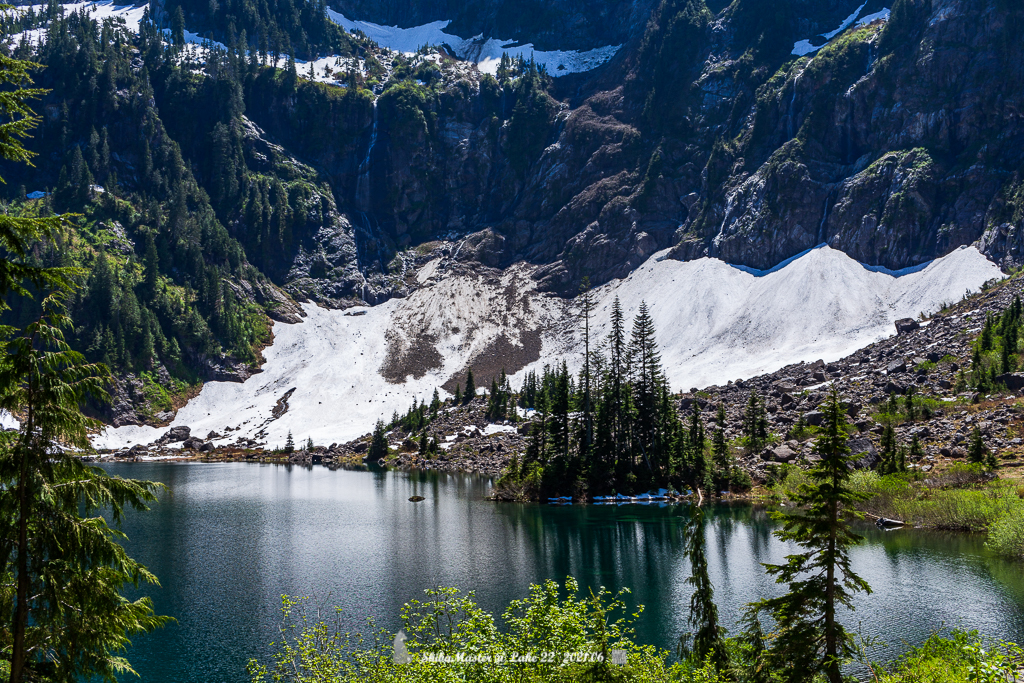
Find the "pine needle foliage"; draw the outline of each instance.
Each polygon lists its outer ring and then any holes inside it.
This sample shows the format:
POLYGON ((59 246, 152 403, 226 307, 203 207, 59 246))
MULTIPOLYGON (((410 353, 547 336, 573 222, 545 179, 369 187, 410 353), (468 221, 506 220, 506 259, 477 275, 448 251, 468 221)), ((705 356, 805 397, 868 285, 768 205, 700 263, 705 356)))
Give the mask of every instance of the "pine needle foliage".
POLYGON ((87 432, 99 424, 83 415, 79 407, 87 397, 105 398, 106 368, 88 363, 65 342, 63 332, 71 324, 58 295, 51 295, 42 302, 43 315, 21 333, 6 341, 6 353, 0 366, 0 408, 24 416, 20 431, 0 442, 0 645, 10 656, 10 683, 33 680, 43 671, 54 681, 109 680, 133 670, 121 654, 132 634, 150 631, 168 621, 154 613, 149 597, 130 602, 119 594, 125 585, 157 584, 156 577, 128 556, 119 542, 124 537, 98 514, 103 511, 117 524, 127 509, 144 510, 155 498, 157 484, 111 477, 99 468, 88 467, 67 448, 88 449, 87 432))
POLYGON ((848 520, 862 516, 853 509, 865 497, 850 487, 853 457, 847 444, 849 428, 837 389, 833 387, 823 408, 825 416, 816 449, 822 459, 808 473, 809 483, 803 484, 794 499, 798 509, 776 512, 773 517, 784 525, 775 533, 780 540, 796 542, 804 552, 788 556, 785 565, 765 564, 767 572, 790 589, 781 597, 758 601, 749 606, 752 612, 769 614, 776 625, 767 655, 770 668, 792 683, 806 683, 820 674, 831 683, 842 683, 841 666, 854 652, 853 637, 838 620, 837 611, 843 607, 852 609, 852 596, 858 592, 870 592, 870 585, 854 572, 850 563, 849 550, 863 539, 851 531, 848 520))
MULTIPOLYGON (((28 297, 31 291, 49 294, 39 303, 40 314, 20 331, 5 325, 0 331, 4 353, 0 359, 0 408, 22 417, 20 431, 0 435, 0 652, 9 666, 9 683, 43 679, 64 682, 87 680, 115 681, 117 675, 134 672, 122 654, 132 634, 150 631, 168 620, 154 614, 149 598, 129 601, 120 594, 126 584, 156 583, 156 577, 128 556, 119 542, 124 535, 108 525, 101 512, 118 524, 127 509, 142 510, 155 499, 157 484, 108 476, 101 468, 87 467, 70 449, 88 450, 88 431, 100 425, 83 414, 80 407, 87 398, 105 400, 109 375, 104 365, 90 364, 65 341, 65 330, 74 329, 64 303, 74 292, 73 278, 81 274, 73 268, 45 268, 29 262, 31 252, 40 242, 55 241, 66 224, 67 216, 40 218, 14 217, 4 214, 0 216, 0 310, 10 310, 10 296, 28 297)), ((0 56, 0 158, 29 164, 33 154, 21 144, 39 120, 27 103, 46 91, 30 88, 32 63, 0 56)))

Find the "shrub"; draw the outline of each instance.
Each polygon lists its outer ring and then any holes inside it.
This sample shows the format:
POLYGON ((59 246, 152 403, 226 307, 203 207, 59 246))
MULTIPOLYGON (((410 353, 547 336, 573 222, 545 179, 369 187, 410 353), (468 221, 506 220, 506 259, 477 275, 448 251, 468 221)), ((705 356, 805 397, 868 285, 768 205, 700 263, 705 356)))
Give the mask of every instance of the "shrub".
POLYGON ((1007 680, 1015 680, 1016 661, 1021 655, 1021 649, 1013 643, 999 642, 987 642, 975 631, 968 632, 955 630, 947 637, 935 634, 919 647, 914 648, 898 661, 891 672, 876 679, 881 683, 961 683, 965 681, 980 683, 1002 683, 1007 680))
POLYGON ((577 582, 569 576, 563 586, 552 580, 530 587, 529 596, 511 603, 500 618, 506 629, 500 631, 494 617, 476 605, 473 594, 446 587, 427 590, 425 600, 411 600, 404 605, 401 616, 405 640, 379 629, 369 640, 343 633, 338 609, 330 623, 306 612, 307 599, 283 598, 281 638, 268 665, 251 659, 248 668, 252 681, 291 680, 343 683, 372 680, 378 683, 468 681, 484 683, 599 680, 632 681, 690 680, 702 683, 718 683, 722 680, 708 665, 691 672, 681 663, 669 664, 669 652, 635 644, 631 624, 639 613, 628 615, 621 593, 612 595, 603 588, 581 599, 577 582), (627 660, 621 667, 610 662, 611 651, 620 650, 627 660), (449 661, 461 656, 465 661, 449 661))
POLYGON ((1005 556, 1024 559, 1024 507, 1017 506, 991 524, 989 531, 989 536, 986 546, 993 551, 1005 556))

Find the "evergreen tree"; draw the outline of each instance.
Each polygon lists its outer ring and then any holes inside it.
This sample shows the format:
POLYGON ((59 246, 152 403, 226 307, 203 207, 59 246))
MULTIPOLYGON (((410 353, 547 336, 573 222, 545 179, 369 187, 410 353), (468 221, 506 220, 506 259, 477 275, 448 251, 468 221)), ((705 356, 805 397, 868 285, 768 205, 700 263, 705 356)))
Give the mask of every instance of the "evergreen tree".
POLYGON ((456 406, 462 404, 462 394, 461 389, 459 384, 457 383, 455 388, 454 397, 453 401, 456 406))
POLYGON ((294 451, 295 447, 292 433, 290 429, 287 435, 286 442, 284 449, 285 453, 290 453, 294 451))
POLYGON ((438 390, 435 388, 433 393, 431 402, 429 407, 431 416, 436 417, 441 405, 441 403, 438 390))
POLYGON ((6 433, 0 441, 0 571, 11 588, 2 604, 6 654, 12 683, 40 679, 69 681, 95 679, 114 680, 114 674, 132 670, 120 653, 131 634, 153 630, 168 620, 155 615, 148 597, 131 602, 120 595, 126 584, 157 583, 153 575, 127 555, 118 542, 120 537, 99 514, 120 523, 126 508, 145 510, 158 484, 112 477, 100 468, 87 467, 70 448, 89 449, 88 431, 100 424, 82 414, 80 406, 89 396, 105 400, 106 369, 86 362, 66 344, 62 330, 72 326, 58 295, 51 294, 42 303, 42 314, 18 336, 6 342, 6 354, 0 366, 0 408, 25 416, 18 433, 6 433))
MULTIPOLYGON (((553 449, 553 455, 562 459, 563 465, 567 465, 570 458, 570 440, 571 432, 570 428, 571 392, 569 382, 569 373, 564 360, 562 366, 555 374, 549 405, 550 415, 549 426, 550 438, 553 449)), ((562 474, 568 474, 567 470, 562 474)))
POLYGON ((185 26, 184 12, 180 4, 172 15, 171 30, 171 40, 172 44, 180 49, 185 43, 185 38, 184 34, 185 26))
POLYGON ((897 445, 895 432, 893 427, 891 421, 886 421, 884 425, 880 441, 879 457, 880 455, 878 470, 881 475, 888 475, 896 472, 896 467, 897 445))
MULTIPOLYGON (((40 293, 51 292, 39 303, 40 314, 13 339, 14 329, 2 329, 5 352, 0 360, 0 408, 23 417, 19 431, 0 434, 0 575, 4 576, 4 598, 0 603, 5 658, 11 683, 29 680, 113 680, 115 674, 134 673, 121 654, 132 634, 152 630, 166 621, 154 614, 148 597, 131 602, 119 594, 126 584, 156 583, 155 577, 127 555, 105 518, 120 524, 126 508, 144 509, 155 497, 156 484, 110 477, 103 469, 89 467, 71 451, 89 449, 88 431, 100 426, 81 412, 80 405, 89 397, 102 400, 109 375, 104 367, 89 364, 67 344, 63 331, 74 327, 64 308, 64 298, 73 294, 74 269, 40 267, 32 258, 32 247, 53 242, 67 223, 65 217, 20 218, 3 211, 0 216, 0 311, 10 310, 11 295, 26 296, 29 287, 40 293)), ((0 55, 0 81, 6 86, 0 104, 0 158, 17 163, 29 162, 33 155, 21 144, 39 120, 27 103, 46 91, 31 88, 30 70, 38 65, 0 55)))
POLYGON ((590 287, 589 278, 585 277, 581 285, 581 312, 584 324, 584 364, 582 381, 583 397, 582 415, 584 424, 584 431, 581 448, 584 460, 589 461, 591 449, 593 445, 593 420, 591 386, 590 319, 595 305, 590 287))
MULTIPOLYGON (((910 459, 916 462, 920 461, 924 456, 923 448, 918 435, 914 434, 909 449, 909 455, 910 459)), ((901 448, 896 459, 896 472, 906 472, 907 468, 906 464, 907 454, 905 450, 901 448)))
POLYGON ((988 390, 988 376, 985 371, 980 345, 976 345, 972 354, 971 371, 971 384, 979 391, 984 392, 988 390))
POLYGON ((834 386, 824 407, 825 419, 816 447, 821 459, 809 473, 811 482, 802 486, 794 500, 801 509, 775 513, 774 517, 784 525, 776 534, 780 540, 796 542, 805 552, 788 556, 786 565, 764 565, 777 582, 789 584, 789 592, 781 597, 761 600, 751 605, 752 611, 769 613, 777 626, 768 657, 772 671, 792 683, 805 683, 821 673, 831 683, 842 683, 841 665, 854 651, 853 638, 838 620, 837 610, 843 607, 852 609, 853 592, 871 592, 868 583, 852 571, 848 550, 863 539, 851 531, 848 519, 861 517, 853 508, 864 497, 849 488, 853 460, 847 442, 847 423, 837 390, 834 386))
POLYGON ((968 449, 968 461, 972 463, 984 463, 988 450, 985 444, 979 427, 975 426, 970 437, 968 449))
POLYGON ((917 416, 913 399, 915 392, 915 387, 912 385, 907 388, 904 402, 905 404, 906 420, 909 422, 914 422, 917 416))
POLYGON ((705 450, 705 428, 700 412, 699 402, 694 399, 690 418, 687 442, 690 450, 688 460, 691 465, 691 482, 695 489, 701 489, 710 496, 713 492, 712 468, 705 450))
POLYGON ((765 447, 768 437, 768 425, 765 405, 755 388, 750 395, 745 412, 743 426, 748 448, 751 453, 758 453, 765 447))
POLYGON ((472 368, 470 367, 467 372, 466 387, 463 396, 463 403, 468 404, 476 397, 476 388, 472 368))
POLYGON ((606 381, 606 391, 605 400, 608 404, 608 414, 611 450, 608 457, 622 459, 631 469, 633 464, 633 456, 630 439, 629 418, 629 403, 627 387, 627 347, 625 334, 624 317, 618 295, 613 301, 610 320, 611 328, 607 342, 609 353, 609 375, 606 381))
POLYGON ((371 462, 375 462, 387 456, 388 452, 388 443, 386 435, 387 428, 382 419, 378 420, 375 426, 367 453, 366 460, 371 462))
POLYGON ((636 413, 633 432, 637 440, 637 445, 650 471, 652 460, 657 460, 660 454, 653 453, 658 422, 661 387, 663 380, 660 355, 655 338, 656 334, 652 318, 645 302, 641 301, 638 313, 634 321, 629 347, 633 395, 636 413))
POLYGON ((698 504, 691 508, 691 516, 686 528, 686 547, 691 566, 691 574, 687 581, 694 589, 690 603, 689 623, 693 631, 680 638, 680 656, 689 659, 695 666, 701 666, 709 660, 717 671, 726 671, 729 665, 729 657, 724 638, 725 630, 720 624, 717 607, 714 601, 714 588, 708 573, 704 512, 698 504), (692 635, 692 646, 689 642, 692 635))

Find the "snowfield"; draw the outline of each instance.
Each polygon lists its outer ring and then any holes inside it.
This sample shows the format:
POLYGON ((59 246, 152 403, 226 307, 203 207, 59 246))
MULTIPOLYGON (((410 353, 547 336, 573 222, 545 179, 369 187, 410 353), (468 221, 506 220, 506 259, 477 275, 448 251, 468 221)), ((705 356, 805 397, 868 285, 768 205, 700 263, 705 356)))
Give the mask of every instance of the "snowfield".
POLYGON ((837 29, 821 35, 826 41, 817 46, 813 45, 810 39, 801 40, 795 43, 791 55, 804 56, 818 51, 836 36, 843 32, 856 21, 858 26, 866 25, 878 20, 887 21, 890 15, 890 10, 886 8, 874 13, 858 18, 866 5, 866 1, 851 14, 847 17, 837 29))
MULTIPOLYGON (((299 444, 309 438, 319 445, 347 441, 368 432, 376 420, 407 409, 415 396, 422 402, 473 359, 474 368, 489 348, 500 350, 499 363, 533 346, 538 357, 511 377, 516 387, 526 372, 564 359, 574 370, 581 366, 577 305, 536 292, 527 267, 515 267, 498 276, 445 271, 444 264, 432 260, 418 274, 425 286, 406 298, 358 311, 330 311, 306 304, 306 320, 296 325, 274 324, 275 343, 266 350, 264 370, 244 383, 211 382, 177 414, 172 426, 187 425, 200 437, 213 430, 228 437, 214 442, 225 444, 240 436, 253 437, 270 447, 283 445, 290 431, 299 444), (275 419, 273 411, 285 399, 287 410, 275 419)), ((656 255, 628 277, 599 288, 592 332, 594 340, 606 337, 612 303, 618 295, 629 326, 642 300, 646 300, 654 320, 668 379, 676 391, 767 373, 797 361, 835 360, 895 332, 894 320, 932 311, 1001 274, 996 266, 970 246, 927 264, 898 272, 864 266, 842 253, 822 245, 768 271, 755 271, 708 258, 683 263, 656 255)), ((153 441, 166 430, 147 427, 109 429, 93 441, 97 448, 114 448, 153 441)))
MULTIPOLYGON (((477 36, 467 39, 443 32, 451 21, 438 21, 411 28, 387 27, 363 21, 354 21, 327 7, 327 16, 349 32, 360 30, 381 47, 409 55, 413 54, 422 47, 447 45, 459 58, 477 65, 480 71, 494 75, 504 52, 512 58, 521 57, 543 65, 553 77, 591 70, 610 60, 621 46, 605 46, 586 51, 535 51, 533 44, 477 36)), ((148 4, 119 4, 113 0, 94 2, 62 3, 66 14, 84 10, 95 20, 101 21, 105 18, 123 18, 129 31, 137 33, 142 16, 148 4)), ((331 54, 313 61, 316 81, 333 83, 334 79, 325 72, 325 67, 343 71, 353 65, 359 66, 358 60, 331 54)), ((211 49, 227 50, 223 44, 186 30, 184 34, 187 45, 185 51, 188 56, 201 63, 205 61, 204 51, 211 49)), ((30 44, 38 45, 46 34, 46 28, 39 28, 13 35, 8 39, 16 46, 24 37, 30 44)), ((309 62, 296 59, 302 77, 309 76, 309 62)), ((276 64, 281 69, 287 62, 287 56, 281 56, 276 64)), ((46 5, 35 5, 31 8, 38 14, 46 5)), ((27 11, 29 7, 23 6, 11 11, 27 11)), ((169 38, 170 28, 162 32, 169 38)))
POLYGON ((466 39, 444 32, 450 21, 437 21, 411 28, 389 27, 362 21, 351 20, 340 13, 328 8, 327 13, 332 20, 350 32, 360 30, 379 45, 406 54, 413 54, 422 47, 447 45, 459 58, 476 63, 481 72, 495 75, 503 52, 511 58, 522 57, 545 67, 548 73, 554 77, 591 70, 610 60, 621 46, 606 46, 586 51, 537 51, 532 44, 519 44, 515 41, 487 38, 481 35, 466 39))

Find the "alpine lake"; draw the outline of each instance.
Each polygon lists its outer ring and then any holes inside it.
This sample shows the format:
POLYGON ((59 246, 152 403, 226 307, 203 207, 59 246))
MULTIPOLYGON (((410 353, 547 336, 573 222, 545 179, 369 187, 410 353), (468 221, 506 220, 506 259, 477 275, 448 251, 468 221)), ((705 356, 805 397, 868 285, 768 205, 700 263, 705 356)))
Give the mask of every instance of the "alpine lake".
MULTIPOLYGON (((674 650, 677 637, 685 631, 691 591, 683 532, 689 513, 688 505, 638 504, 582 506, 496 503, 486 500, 491 479, 431 472, 355 471, 241 463, 144 462, 103 464, 109 473, 166 484, 150 512, 130 513, 122 526, 128 551, 158 576, 161 586, 144 586, 139 593, 151 596, 157 612, 177 620, 156 632, 136 637, 127 655, 144 683, 241 683, 248 680, 245 662, 254 657, 266 660, 279 636, 281 595, 310 596, 319 604, 341 607, 345 629, 370 635, 367 618, 393 633, 399 629, 402 604, 441 584, 471 590, 482 607, 499 617, 509 602, 526 596, 530 583, 576 576, 585 595, 588 588, 629 588, 628 605, 645 605, 636 627, 638 641, 674 650)), ((890 660, 942 628, 976 629, 989 636, 1024 643, 1024 573, 1021 565, 986 551, 983 537, 913 530, 882 531, 867 523, 857 530, 866 538, 852 553, 854 569, 870 583, 873 593, 856 597, 856 612, 844 615, 844 623, 875 643, 868 649, 872 660, 890 660)), ((776 526, 763 508, 745 504, 720 504, 707 507, 709 569, 723 622, 732 632, 746 603, 782 592, 760 563, 779 563, 796 548, 771 535, 776 526)))

